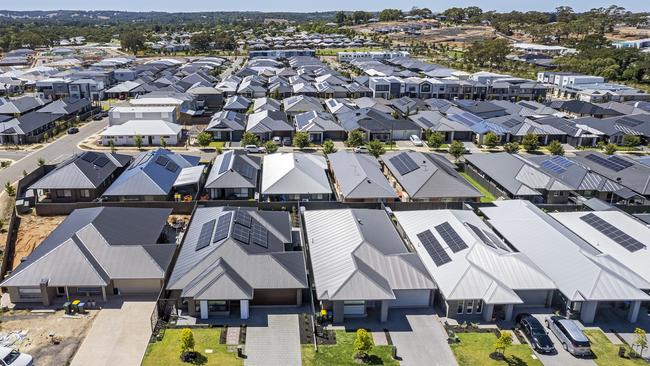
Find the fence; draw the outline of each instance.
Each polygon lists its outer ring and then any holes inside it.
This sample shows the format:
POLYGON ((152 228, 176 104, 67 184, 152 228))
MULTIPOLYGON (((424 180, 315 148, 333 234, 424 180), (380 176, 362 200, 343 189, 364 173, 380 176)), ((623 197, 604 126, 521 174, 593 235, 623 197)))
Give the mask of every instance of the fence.
POLYGON ((15 210, 12 210, 12 214, 10 220, 8 229, 7 240, 5 246, 5 250, 3 254, 2 262, 0 268, 0 280, 4 278, 7 273, 12 267, 14 259, 15 251, 15 247, 17 238, 17 234, 20 223, 20 217, 17 215, 15 210))
POLYGON ((67 215, 77 209, 99 207, 125 207, 148 208, 171 208, 173 214, 187 215, 191 214, 197 202, 156 201, 127 201, 125 202, 85 202, 63 203, 36 203, 35 208, 36 214, 40 216, 48 216, 67 215))

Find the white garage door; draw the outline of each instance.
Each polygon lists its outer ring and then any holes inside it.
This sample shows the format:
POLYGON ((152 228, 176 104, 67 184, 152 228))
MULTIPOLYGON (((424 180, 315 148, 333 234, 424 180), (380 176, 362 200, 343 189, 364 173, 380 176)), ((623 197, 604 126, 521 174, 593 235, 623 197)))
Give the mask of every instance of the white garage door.
POLYGON ((114 280, 114 287, 117 288, 120 294, 159 294, 161 287, 161 281, 156 279, 141 279, 137 280, 114 280))
POLYGON ((396 299, 391 301, 390 307, 424 307, 429 305, 431 290, 395 290, 396 299))

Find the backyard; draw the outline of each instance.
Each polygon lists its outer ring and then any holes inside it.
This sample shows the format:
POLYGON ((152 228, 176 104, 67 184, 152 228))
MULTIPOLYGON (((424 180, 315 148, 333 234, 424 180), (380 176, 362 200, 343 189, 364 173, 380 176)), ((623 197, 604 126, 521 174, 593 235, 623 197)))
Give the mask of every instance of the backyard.
POLYGON ((504 360, 496 360, 489 357, 495 350, 495 343, 497 339, 493 333, 456 333, 461 342, 451 345, 451 348, 460 366, 484 365, 486 366, 493 365, 542 366, 542 362, 538 359, 534 358, 533 352, 529 346, 525 344, 512 345, 506 349, 504 360))
POLYGON ((484 187, 468 175, 467 173, 461 172, 460 175, 461 175, 484 196, 480 198, 480 202, 487 203, 496 200, 496 197, 484 187))
MULTIPOLYGON (((315 351, 313 345, 302 345, 302 362, 303 366, 318 366, 341 365, 360 365, 354 359, 354 350, 353 345, 355 338, 355 332, 336 331, 336 345, 321 345, 318 352, 315 351)), ((398 366, 399 362, 392 359, 391 352, 391 346, 374 346, 370 352, 370 361, 366 364, 373 365, 391 365, 398 366)))
MULTIPOLYGON (((588 337, 591 343, 591 349, 595 356, 594 360, 597 365, 602 366, 620 365, 621 366, 648 365, 648 363, 641 359, 627 359, 618 356, 619 345, 611 343, 602 331, 595 329, 590 329, 588 330, 584 330, 585 335, 588 337)), ((627 351, 629 351, 629 347, 625 346, 627 351)))
MULTIPOLYGON (((219 344, 221 328, 207 328, 205 329, 192 329, 195 342, 194 350, 200 353, 200 360, 195 364, 210 366, 210 365, 231 366, 242 365, 244 362, 236 357, 236 347, 219 344), (230 353, 227 347, 232 347, 232 351, 230 353)), ((149 345, 146 352, 141 366, 170 365, 188 365, 180 361, 180 339, 181 329, 167 329, 164 334, 163 340, 149 345)))

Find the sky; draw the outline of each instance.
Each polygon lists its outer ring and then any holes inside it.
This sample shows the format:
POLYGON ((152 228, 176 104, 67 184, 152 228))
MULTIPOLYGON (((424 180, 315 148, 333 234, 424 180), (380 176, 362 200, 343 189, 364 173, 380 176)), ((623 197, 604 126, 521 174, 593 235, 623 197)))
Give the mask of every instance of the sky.
POLYGON ((1 10, 101 10, 148 11, 188 12, 195 11, 242 11, 246 10, 261 11, 282 11, 301 12, 343 10, 360 10, 375 11, 387 8, 396 8, 407 10, 414 6, 427 7, 434 11, 441 11, 447 8, 455 6, 463 7, 475 5, 480 7, 485 11, 489 10, 506 11, 516 10, 523 11, 531 10, 550 11, 561 5, 567 5, 572 7, 577 11, 583 11, 598 7, 606 7, 613 4, 622 6, 631 11, 650 11, 647 0, 545 0, 541 1, 499 0, 482 1, 470 0, 430 0, 426 1, 414 0, 409 1, 393 0, 330 0, 326 1, 284 0, 258 0, 236 1, 214 0, 120 0, 99 1, 79 0, 1 0, 0 5, 1 10))

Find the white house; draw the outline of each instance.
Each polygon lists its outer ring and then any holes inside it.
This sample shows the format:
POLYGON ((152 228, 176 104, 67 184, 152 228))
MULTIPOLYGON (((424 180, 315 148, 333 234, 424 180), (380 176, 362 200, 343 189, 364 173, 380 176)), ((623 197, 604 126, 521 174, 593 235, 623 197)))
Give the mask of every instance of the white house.
POLYGON ((135 146, 135 136, 142 136, 142 146, 157 146, 161 145, 161 138, 164 138, 166 145, 176 145, 181 136, 181 126, 176 124, 161 120, 132 120, 119 125, 115 125, 108 127, 105 131, 100 134, 102 145, 108 145, 111 138, 116 146, 135 146))

